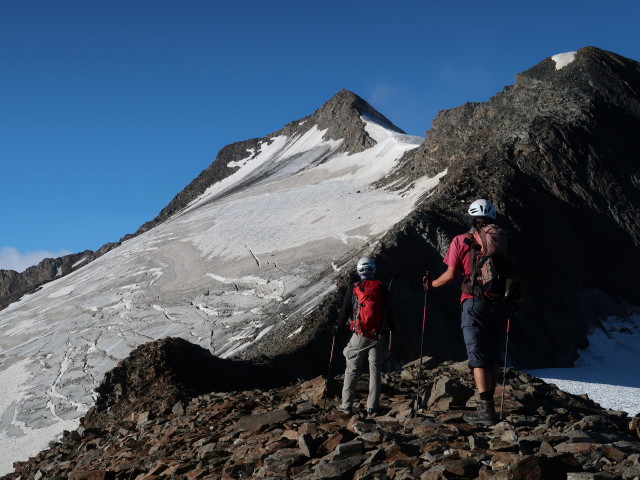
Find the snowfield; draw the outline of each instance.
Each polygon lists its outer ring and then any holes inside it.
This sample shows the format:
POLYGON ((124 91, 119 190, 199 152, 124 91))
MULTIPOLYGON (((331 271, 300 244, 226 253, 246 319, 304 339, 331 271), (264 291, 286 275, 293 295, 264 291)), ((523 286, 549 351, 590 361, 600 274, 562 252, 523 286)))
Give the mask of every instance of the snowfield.
POLYGON ((591 333, 588 348, 582 351, 573 368, 540 369, 529 371, 534 375, 556 385, 562 390, 576 394, 586 394, 593 400, 608 409, 626 411, 632 416, 640 415, 640 366, 638 362, 639 350, 637 339, 640 335, 640 312, 628 318, 609 318, 602 327, 591 333))
POLYGON ((371 185, 388 174, 406 151, 418 146, 423 139, 393 132, 364 117, 368 133, 378 144, 358 154, 335 153, 341 142, 322 140, 324 132, 312 127, 305 135, 273 137, 236 164, 238 171, 212 187, 172 219, 130 240, 86 266, 49 284, 0 312, 0 467, 0 474, 11 471, 13 462, 36 454, 65 429, 72 429, 95 400, 94 390, 106 372, 138 345, 167 336, 183 337, 225 358, 247 352, 265 335, 287 325, 289 337, 297 334, 304 318, 334 286, 336 277, 370 249, 391 227, 411 212, 418 199, 432 189, 442 176, 421 179, 402 192, 376 188, 371 185))

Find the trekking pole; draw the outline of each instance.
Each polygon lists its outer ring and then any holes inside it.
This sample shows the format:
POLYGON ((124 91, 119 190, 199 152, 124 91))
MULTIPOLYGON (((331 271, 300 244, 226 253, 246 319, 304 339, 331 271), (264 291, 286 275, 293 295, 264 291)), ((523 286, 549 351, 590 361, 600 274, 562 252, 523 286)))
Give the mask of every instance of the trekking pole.
MULTIPOLYGON (((391 349, 393 345, 392 341, 393 339, 392 334, 393 336, 393 331, 389 327, 389 343, 387 346, 387 375, 391 376, 391 349)), ((392 292, 391 288, 393 285, 393 277, 389 283, 389 302, 387 305, 387 311, 385 314, 387 317, 389 314, 389 310, 391 302, 391 292, 392 292)), ((389 326, 388 322, 386 326, 389 326)))
MULTIPOLYGON (((387 373, 389 377, 391 373, 391 363, 392 341, 392 331, 389 327, 389 334, 387 354, 387 373)), ((390 307, 391 298, 392 292, 393 279, 391 279, 389 285, 389 303, 387 306, 387 310, 386 315, 388 315, 388 311, 390 307)), ((388 322, 387 325, 388 327, 388 322)))
POLYGON ((508 344, 508 340, 510 328, 510 317, 507 318, 506 327, 505 354, 503 368, 503 377, 501 397, 500 416, 500 420, 503 421, 503 413, 505 390, 506 382, 507 364, 508 344))
POLYGON ((388 344, 387 361, 387 374, 390 375, 391 373, 391 362, 392 342, 392 333, 393 332, 389 331, 389 340, 388 344))
MULTIPOLYGON (((428 290, 424 289, 424 294, 423 315, 420 348, 420 354, 419 367, 417 388, 415 404, 414 417, 417 415, 417 410, 421 407, 420 396, 420 389, 422 369, 423 348, 424 340, 424 335, 426 322, 427 310, 427 294, 428 290)), ((426 278, 428 279, 430 275, 428 269, 425 273, 426 278)))
POLYGON ((324 409, 326 409, 326 404, 328 393, 328 384, 330 377, 331 367, 333 359, 334 349, 336 336, 335 333, 332 337, 332 341, 330 355, 329 363, 327 373, 327 375, 325 379, 325 386, 323 394, 324 398, 323 410, 324 409))

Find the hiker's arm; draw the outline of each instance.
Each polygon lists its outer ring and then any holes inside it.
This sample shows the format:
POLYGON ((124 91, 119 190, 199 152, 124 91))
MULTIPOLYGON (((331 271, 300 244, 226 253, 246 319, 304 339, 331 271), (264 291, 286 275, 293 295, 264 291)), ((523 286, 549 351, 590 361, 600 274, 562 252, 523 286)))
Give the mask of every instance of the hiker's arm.
POLYGON ((436 288, 447 284, 454 280, 456 275, 456 268, 452 266, 448 266, 447 270, 441 275, 437 278, 432 281, 430 286, 436 288))

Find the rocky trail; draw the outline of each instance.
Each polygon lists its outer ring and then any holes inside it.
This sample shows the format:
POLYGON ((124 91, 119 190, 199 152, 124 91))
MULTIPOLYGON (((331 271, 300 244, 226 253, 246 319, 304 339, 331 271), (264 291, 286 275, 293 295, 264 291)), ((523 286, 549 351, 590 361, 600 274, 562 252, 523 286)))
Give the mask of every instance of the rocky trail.
MULTIPOLYGON (((366 375, 359 386, 359 403, 350 416, 337 410, 338 399, 332 396, 342 384, 339 376, 327 385, 323 377, 263 390, 252 386, 279 380, 272 378, 273 365, 258 366, 217 359, 204 350, 181 339, 167 338, 141 346, 106 375, 99 389, 99 399, 75 431, 65 433, 61 440, 28 461, 15 464, 15 471, 2 479, 127 479, 148 480, 164 478, 197 479, 233 479, 242 478, 315 480, 320 479, 632 479, 640 477, 640 432, 637 418, 629 418, 627 413, 605 410, 585 396, 570 395, 528 374, 511 369, 507 370, 503 421, 492 427, 471 425, 462 421, 462 415, 475 407, 473 381, 465 362, 441 362, 429 357, 422 358, 422 409, 414 412, 419 360, 405 365, 403 370, 385 374, 382 401, 383 409, 373 417, 365 416, 366 375)), ((495 397, 498 408, 502 394, 500 385, 495 397)))

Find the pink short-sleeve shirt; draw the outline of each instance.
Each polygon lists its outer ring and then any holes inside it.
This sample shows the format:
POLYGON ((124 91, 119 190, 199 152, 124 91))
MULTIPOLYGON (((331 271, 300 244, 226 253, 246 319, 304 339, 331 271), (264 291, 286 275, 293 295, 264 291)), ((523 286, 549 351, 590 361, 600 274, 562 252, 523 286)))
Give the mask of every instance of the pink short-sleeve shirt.
MULTIPOLYGON (((468 238, 466 234, 456 235, 452 241, 444 258, 444 263, 449 267, 453 267, 457 273, 467 275, 471 274, 471 268, 469 260, 469 256, 470 246, 464 242, 468 238)), ((472 295, 462 292, 460 301, 470 298, 473 298, 472 295)))

